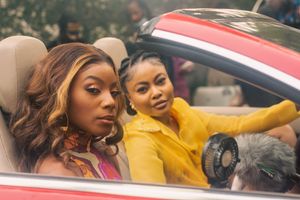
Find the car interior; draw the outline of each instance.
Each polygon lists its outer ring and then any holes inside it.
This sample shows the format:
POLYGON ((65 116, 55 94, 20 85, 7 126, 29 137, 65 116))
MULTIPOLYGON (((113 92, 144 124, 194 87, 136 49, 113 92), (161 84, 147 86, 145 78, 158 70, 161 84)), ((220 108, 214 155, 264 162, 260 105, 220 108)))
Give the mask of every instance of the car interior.
MULTIPOLYGON (((35 64, 41 60, 47 54, 47 50, 43 42, 35 38, 26 36, 12 36, 0 41, 0 61, 1 65, 0 70, 0 106, 1 110, 0 115, 0 172, 17 172, 17 164, 16 147, 13 139, 8 129, 8 119, 9 113, 15 112, 17 101, 21 96, 27 79, 35 64)), ((116 38, 108 37, 97 40, 93 45, 109 54, 112 58, 116 66, 120 66, 121 60, 127 56, 126 49, 123 42, 116 38)), ((247 107, 232 107, 194 106, 195 109, 200 109, 212 113, 228 115, 240 115, 249 113, 254 111, 259 108, 247 107)), ((125 181, 126 180, 130 180, 129 168, 124 147, 122 143, 119 143, 119 150, 118 159, 120 166, 121 173, 125 181)), ((296 133, 300 133, 300 118, 291 123, 292 126, 296 133)), ((123 124, 130 120, 130 116, 124 113, 123 118, 123 124)), ((199 98, 209 93, 209 88, 206 88, 207 92, 200 95, 199 98)))
POLYGON ((4 39, 0 43, 0 58, 1 62, 0 83, 0 106, 1 110, 0 117, 0 171, 9 172, 13 172, 17 170, 17 166, 15 150, 16 148, 12 137, 8 129, 8 121, 7 117, 9 113, 15 112, 17 101, 19 99, 29 74, 33 68, 32 66, 43 58, 46 54, 47 50, 43 42, 35 38, 24 36, 15 36, 4 39), (6 121, 3 117, 6 116, 6 121))

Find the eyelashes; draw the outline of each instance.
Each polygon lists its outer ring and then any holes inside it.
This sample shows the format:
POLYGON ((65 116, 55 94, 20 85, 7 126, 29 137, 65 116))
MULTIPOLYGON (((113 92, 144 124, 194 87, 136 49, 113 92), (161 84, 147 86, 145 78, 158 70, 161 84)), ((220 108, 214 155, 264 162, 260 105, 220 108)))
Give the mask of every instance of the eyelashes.
POLYGON ((159 78, 157 81, 158 86, 159 85, 163 85, 165 83, 166 79, 165 77, 161 77, 163 78, 159 78))
POLYGON ((86 88, 86 91, 91 94, 96 95, 100 93, 101 92, 98 88, 94 87, 89 87, 91 88, 86 88))
POLYGON ((114 98, 118 97, 121 93, 121 91, 117 90, 116 91, 112 91, 111 94, 113 98, 114 98))
MULTIPOLYGON (((84 89, 90 94, 93 95, 97 95, 101 94, 102 91, 99 89, 95 87, 92 87, 84 89)), ((114 90, 110 92, 112 97, 115 98, 121 94, 121 91, 119 90, 114 90)))
POLYGON ((137 92, 141 94, 143 94, 147 92, 148 88, 144 86, 142 87, 137 88, 137 92))

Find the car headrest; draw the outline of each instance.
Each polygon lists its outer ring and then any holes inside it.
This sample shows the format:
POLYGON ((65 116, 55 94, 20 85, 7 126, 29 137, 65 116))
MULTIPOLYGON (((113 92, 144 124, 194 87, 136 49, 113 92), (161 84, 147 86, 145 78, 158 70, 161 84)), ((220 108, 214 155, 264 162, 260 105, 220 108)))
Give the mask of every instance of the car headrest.
POLYGON ((43 42, 35 38, 27 36, 12 36, 5 39, 0 42, 0 106, 5 112, 13 113, 16 107, 17 101, 20 96, 20 92, 24 89, 25 83, 35 64, 39 62, 43 58, 47 55, 47 50, 43 42))
POLYGON ((93 45, 97 48, 101 49, 111 57, 116 67, 116 69, 119 69, 121 64, 121 61, 128 56, 126 48, 122 40, 112 37, 103 37, 105 38, 98 39, 93 45))

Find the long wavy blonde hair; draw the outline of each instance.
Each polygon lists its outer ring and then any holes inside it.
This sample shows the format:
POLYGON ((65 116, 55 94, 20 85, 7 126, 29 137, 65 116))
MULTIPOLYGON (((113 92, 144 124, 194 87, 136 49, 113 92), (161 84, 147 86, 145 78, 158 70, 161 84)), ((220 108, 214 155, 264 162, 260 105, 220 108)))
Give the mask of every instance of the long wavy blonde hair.
MULTIPOLYGON (((20 171, 29 172, 34 172, 39 163, 47 156, 51 154, 64 161, 63 156, 65 151, 63 143, 66 136, 64 131, 60 128, 66 123, 65 114, 67 110, 69 102, 69 92, 72 81, 80 69, 92 63, 107 63, 113 68, 116 75, 117 76, 113 62, 111 58, 101 50, 97 49, 91 45, 79 43, 71 43, 58 46, 52 49, 49 53, 41 62, 37 64, 26 88, 24 96, 19 102, 16 113, 12 117, 10 125, 11 131, 15 138, 20 158, 20 163, 19 165, 20 171)), ((115 144, 121 140, 123 133, 119 121, 116 121, 117 132, 114 136, 105 140, 109 144, 115 144)), ((121 94, 117 99, 117 114, 118 120, 124 108, 124 100, 121 94)))

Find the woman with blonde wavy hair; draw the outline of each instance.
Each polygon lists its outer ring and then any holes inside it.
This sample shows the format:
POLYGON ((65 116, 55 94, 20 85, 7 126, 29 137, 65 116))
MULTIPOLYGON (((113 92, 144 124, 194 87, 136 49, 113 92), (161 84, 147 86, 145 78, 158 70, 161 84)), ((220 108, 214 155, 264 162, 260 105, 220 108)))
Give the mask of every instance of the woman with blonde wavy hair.
POLYGON ((57 46, 51 50, 47 56, 36 66, 26 88, 24 96, 18 105, 17 111, 12 118, 10 127, 16 141, 20 157, 20 171, 53 175, 78 176, 105 179, 121 179, 116 160, 113 156, 118 153, 118 148, 113 148, 123 138, 123 132, 118 120, 124 107, 118 79, 112 59, 107 54, 91 45, 76 43, 70 43, 57 46))

